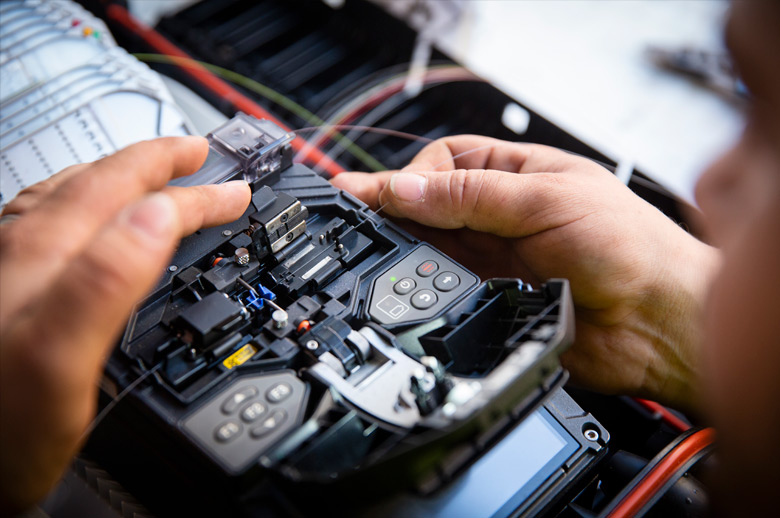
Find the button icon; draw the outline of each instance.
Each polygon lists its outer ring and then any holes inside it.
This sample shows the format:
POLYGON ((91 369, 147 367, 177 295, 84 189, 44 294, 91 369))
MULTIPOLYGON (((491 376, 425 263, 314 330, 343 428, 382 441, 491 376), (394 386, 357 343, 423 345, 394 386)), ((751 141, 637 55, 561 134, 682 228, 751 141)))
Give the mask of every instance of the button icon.
POLYGON ((460 283, 459 277, 453 272, 446 271, 439 274, 434 280, 434 287, 438 290, 443 292, 447 292, 452 290, 457 287, 460 283))
POLYGON ((266 393, 266 398, 269 402, 274 403, 278 403, 286 399, 291 395, 292 389, 289 384, 285 383, 278 383, 269 389, 266 393))
POLYGON ((287 413, 282 410, 275 410, 258 426, 250 430, 250 435, 254 438, 260 438, 278 429, 285 421, 287 417, 287 413))
POLYGON ((397 320, 411 308, 392 295, 387 295, 376 304, 376 308, 386 314, 392 319, 397 320))
POLYGON ((403 278, 395 284, 393 289, 396 293, 400 295, 404 295, 409 293, 416 287, 416 283, 413 279, 409 278, 403 278))
POLYGON ((267 409, 265 405, 259 402, 254 402, 242 411, 241 416, 244 421, 248 423, 253 422, 263 415, 267 409))
POLYGON ((424 277, 428 277, 433 274, 437 271, 439 267, 436 262, 431 260, 427 260, 418 266, 416 272, 419 276, 424 277))
POLYGON ((256 396, 259 391, 253 386, 249 386, 238 391, 231 395, 224 403, 222 407, 222 412, 226 414, 230 414, 236 411, 237 409, 243 402, 256 396))
POLYGON ((418 309, 427 309, 434 305, 438 300, 436 295, 433 291, 424 289, 419 291, 412 296, 411 301, 412 306, 418 309))
POLYGON ((215 432, 215 436, 216 440, 222 443, 228 442, 235 438, 241 431, 241 426, 238 422, 232 421, 228 421, 217 428, 215 432))

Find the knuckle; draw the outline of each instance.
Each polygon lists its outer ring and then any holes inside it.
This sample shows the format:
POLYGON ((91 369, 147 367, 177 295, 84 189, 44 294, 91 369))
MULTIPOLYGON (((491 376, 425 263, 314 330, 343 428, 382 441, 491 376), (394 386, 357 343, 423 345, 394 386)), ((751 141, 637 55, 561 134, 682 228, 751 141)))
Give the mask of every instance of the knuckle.
POLYGON ((476 211, 480 204, 480 196, 486 177, 486 171, 481 169, 473 170, 457 169, 450 174, 448 188, 449 201, 454 210, 463 218, 476 211))
POLYGON ((52 191, 54 187, 52 177, 45 180, 34 184, 25 188, 18 194, 16 199, 22 196, 29 195, 39 196, 47 194, 52 191))
POLYGON ((29 210, 39 202, 43 198, 52 193, 56 187, 56 180, 51 176, 49 179, 36 183, 25 188, 17 194, 17 196, 10 201, 3 211, 3 214, 21 214, 29 210))
POLYGON ((213 201, 213 197, 216 193, 211 186, 198 185, 191 188, 194 190, 191 192, 195 193, 195 201, 198 208, 207 208, 211 206, 213 201))
POLYGON ((102 192, 103 182, 98 174, 85 173, 73 177, 64 182, 58 194, 66 198, 72 198, 79 197, 83 193, 106 194, 102 192))
POLYGON ((2 216, 15 214, 20 215, 29 210, 34 206, 38 196, 31 193, 25 193, 23 192, 18 194, 15 198, 11 200, 2 211, 2 216))

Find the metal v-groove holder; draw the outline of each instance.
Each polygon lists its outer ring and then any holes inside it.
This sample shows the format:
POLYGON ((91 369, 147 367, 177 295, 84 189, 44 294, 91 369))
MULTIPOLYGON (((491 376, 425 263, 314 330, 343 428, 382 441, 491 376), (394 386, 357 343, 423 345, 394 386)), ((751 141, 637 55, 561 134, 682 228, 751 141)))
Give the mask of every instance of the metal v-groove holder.
MULTIPOLYGON (((193 58, 154 29, 144 24, 131 15, 124 7, 114 4, 106 8, 107 17, 140 38, 148 45, 159 53, 176 58, 181 58, 189 60, 187 66, 173 64, 213 93, 231 104, 236 111, 241 111, 259 118, 267 119, 286 130, 291 131, 284 123, 259 105, 213 74, 204 67, 194 62, 193 58)), ((296 137, 292 142, 292 147, 297 151, 303 150, 305 159, 325 169, 331 177, 345 171, 340 165, 300 137, 296 137)))

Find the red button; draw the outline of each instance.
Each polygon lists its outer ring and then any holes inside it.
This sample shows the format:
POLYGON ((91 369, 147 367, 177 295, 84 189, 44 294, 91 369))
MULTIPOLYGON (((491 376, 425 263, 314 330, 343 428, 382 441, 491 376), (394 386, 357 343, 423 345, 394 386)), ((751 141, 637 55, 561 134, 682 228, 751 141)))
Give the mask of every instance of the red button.
POLYGON ((419 265, 416 271, 419 276, 423 277, 427 277, 431 275, 437 271, 439 267, 437 263, 433 261, 429 260, 419 265))

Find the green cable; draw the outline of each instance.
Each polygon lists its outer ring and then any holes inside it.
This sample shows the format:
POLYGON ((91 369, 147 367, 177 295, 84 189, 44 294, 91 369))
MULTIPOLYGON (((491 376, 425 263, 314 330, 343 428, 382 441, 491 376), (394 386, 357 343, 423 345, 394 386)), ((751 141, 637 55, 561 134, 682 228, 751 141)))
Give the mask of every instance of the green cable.
MULTIPOLYGON (((177 62, 188 62, 200 65, 216 75, 245 88, 265 98, 305 120, 313 126, 322 126, 327 123, 299 104, 280 93, 250 78, 228 69, 219 66, 189 58, 172 57, 163 54, 145 53, 135 53, 134 56, 141 61, 168 64, 177 64, 177 62)), ((384 171, 388 168, 339 132, 334 131, 332 135, 333 139, 345 148, 355 157, 375 171, 384 171)))

